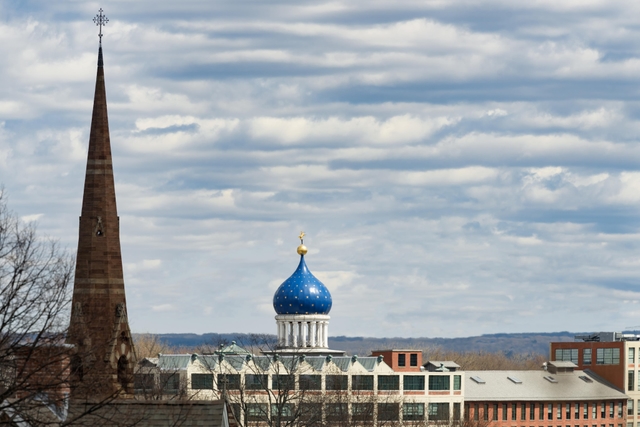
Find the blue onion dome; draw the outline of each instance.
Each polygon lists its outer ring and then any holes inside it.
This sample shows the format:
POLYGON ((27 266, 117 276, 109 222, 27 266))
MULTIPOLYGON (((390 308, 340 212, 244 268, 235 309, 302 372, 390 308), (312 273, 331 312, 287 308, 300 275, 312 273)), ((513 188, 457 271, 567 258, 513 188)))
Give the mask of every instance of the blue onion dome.
POLYGON ((309 270, 304 259, 307 249, 304 245, 300 245, 297 250, 300 255, 300 261, 298 267, 292 275, 280 285, 275 294, 273 300, 273 305, 277 314, 285 315, 296 314, 320 314, 325 315, 329 313, 332 306, 332 299, 329 291, 309 270))

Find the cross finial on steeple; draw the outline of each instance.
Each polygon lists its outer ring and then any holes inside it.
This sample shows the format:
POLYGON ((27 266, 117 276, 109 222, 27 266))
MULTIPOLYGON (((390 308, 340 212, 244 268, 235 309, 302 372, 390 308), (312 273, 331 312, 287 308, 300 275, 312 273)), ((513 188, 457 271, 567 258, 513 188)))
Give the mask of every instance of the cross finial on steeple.
POLYGON ((96 15, 93 19, 94 23, 96 23, 96 25, 100 27, 99 33, 99 37, 100 43, 101 45, 101 40, 103 35, 102 32, 102 27, 108 23, 109 19, 104 15, 103 14, 103 10, 101 7, 99 10, 99 14, 96 15))

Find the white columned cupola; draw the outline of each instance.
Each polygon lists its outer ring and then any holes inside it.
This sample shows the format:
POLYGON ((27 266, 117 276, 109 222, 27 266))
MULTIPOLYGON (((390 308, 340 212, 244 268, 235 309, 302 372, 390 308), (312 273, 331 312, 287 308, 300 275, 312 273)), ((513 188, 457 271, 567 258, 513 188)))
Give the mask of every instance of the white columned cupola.
POLYGON ((303 242, 304 232, 299 235, 302 244, 296 249, 300 257, 299 266, 292 275, 279 286, 273 298, 273 305, 277 314, 275 318, 277 323, 278 341, 278 348, 304 351, 304 349, 328 349, 328 323, 330 318, 329 313, 332 306, 332 300, 329 291, 308 269, 304 258, 307 252, 303 242))

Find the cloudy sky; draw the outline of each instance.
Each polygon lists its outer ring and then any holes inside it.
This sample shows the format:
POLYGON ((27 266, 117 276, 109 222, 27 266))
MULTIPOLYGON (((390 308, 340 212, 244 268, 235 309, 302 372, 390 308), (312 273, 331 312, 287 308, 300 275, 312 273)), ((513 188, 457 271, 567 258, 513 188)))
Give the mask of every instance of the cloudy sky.
POLYGON ((331 335, 452 337, 501 332, 621 330, 640 326, 640 4, 635 1, 388 0, 312 1, 299 0, 83 1, 16 0, 0 2, 0 177, 13 211, 75 252, 96 68, 98 30, 91 20, 101 6, 110 20, 103 40, 110 124, 130 321, 134 332, 276 332, 271 295, 297 266, 297 234, 307 231, 308 266, 332 291, 331 335))

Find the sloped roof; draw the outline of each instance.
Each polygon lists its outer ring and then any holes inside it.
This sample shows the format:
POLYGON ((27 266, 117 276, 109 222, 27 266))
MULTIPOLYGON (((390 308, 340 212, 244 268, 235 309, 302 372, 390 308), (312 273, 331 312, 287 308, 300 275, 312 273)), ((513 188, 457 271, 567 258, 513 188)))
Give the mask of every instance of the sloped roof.
POLYGON ((242 356, 229 356, 224 358, 224 360, 230 364, 236 371, 240 371, 243 367, 246 360, 246 357, 242 356))
POLYGON ((267 371, 269 368, 271 364, 271 358, 267 356, 255 356, 254 358, 253 356, 253 361, 258 368, 263 371, 267 371))
POLYGON ((216 354, 235 355, 246 355, 251 353, 245 349, 237 344, 236 341, 232 341, 230 345, 221 345, 219 349, 215 352, 216 354))
POLYGON ((326 357, 322 356, 310 356, 305 358, 305 360, 314 370, 318 371, 322 371, 323 368, 325 363, 326 357))
POLYGON ((350 357, 332 357, 332 362, 340 369, 344 372, 348 371, 351 365, 351 362, 352 358, 350 357))
POLYGON ((527 371, 465 371, 465 401, 501 400, 506 401, 522 400, 537 401, 566 400, 570 401, 583 400, 626 399, 626 395, 590 371, 578 371, 556 374, 552 374, 543 370, 531 370, 527 371))
POLYGON ((218 356, 216 355, 199 355, 198 354, 197 359, 205 368, 212 370, 218 365, 218 356))
POLYGON ((176 426, 187 427, 204 426, 229 427, 229 417, 233 416, 227 413, 226 406, 222 400, 212 401, 151 401, 115 400, 99 406, 82 403, 71 403, 67 422, 71 421, 71 425, 88 427, 105 426, 134 425, 138 427, 165 427, 176 426), (73 419, 82 415, 74 423, 73 419))
POLYGON ((452 370, 458 370, 460 369, 460 365, 452 361, 433 361, 429 360, 425 365, 425 366, 429 366, 430 365, 437 369, 443 366, 447 369, 452 370))
POLYGON ((359 357, 357 360, 364 368, 370 372, 372 372, 376 367, 378 362, 377 361, 378 357, 359 357))
POLYGON ((551 362, 546 362, 550 365, 552 365, 559 368, 577 368, 578 366, 574 363, 570 361, 549 361, 551 362))
POLYGON ((158 359, 157 367, 166 370, 170 370, 187 369, 192 360, 192 354, 175 354, 171 355, 159 354, 158 359))

